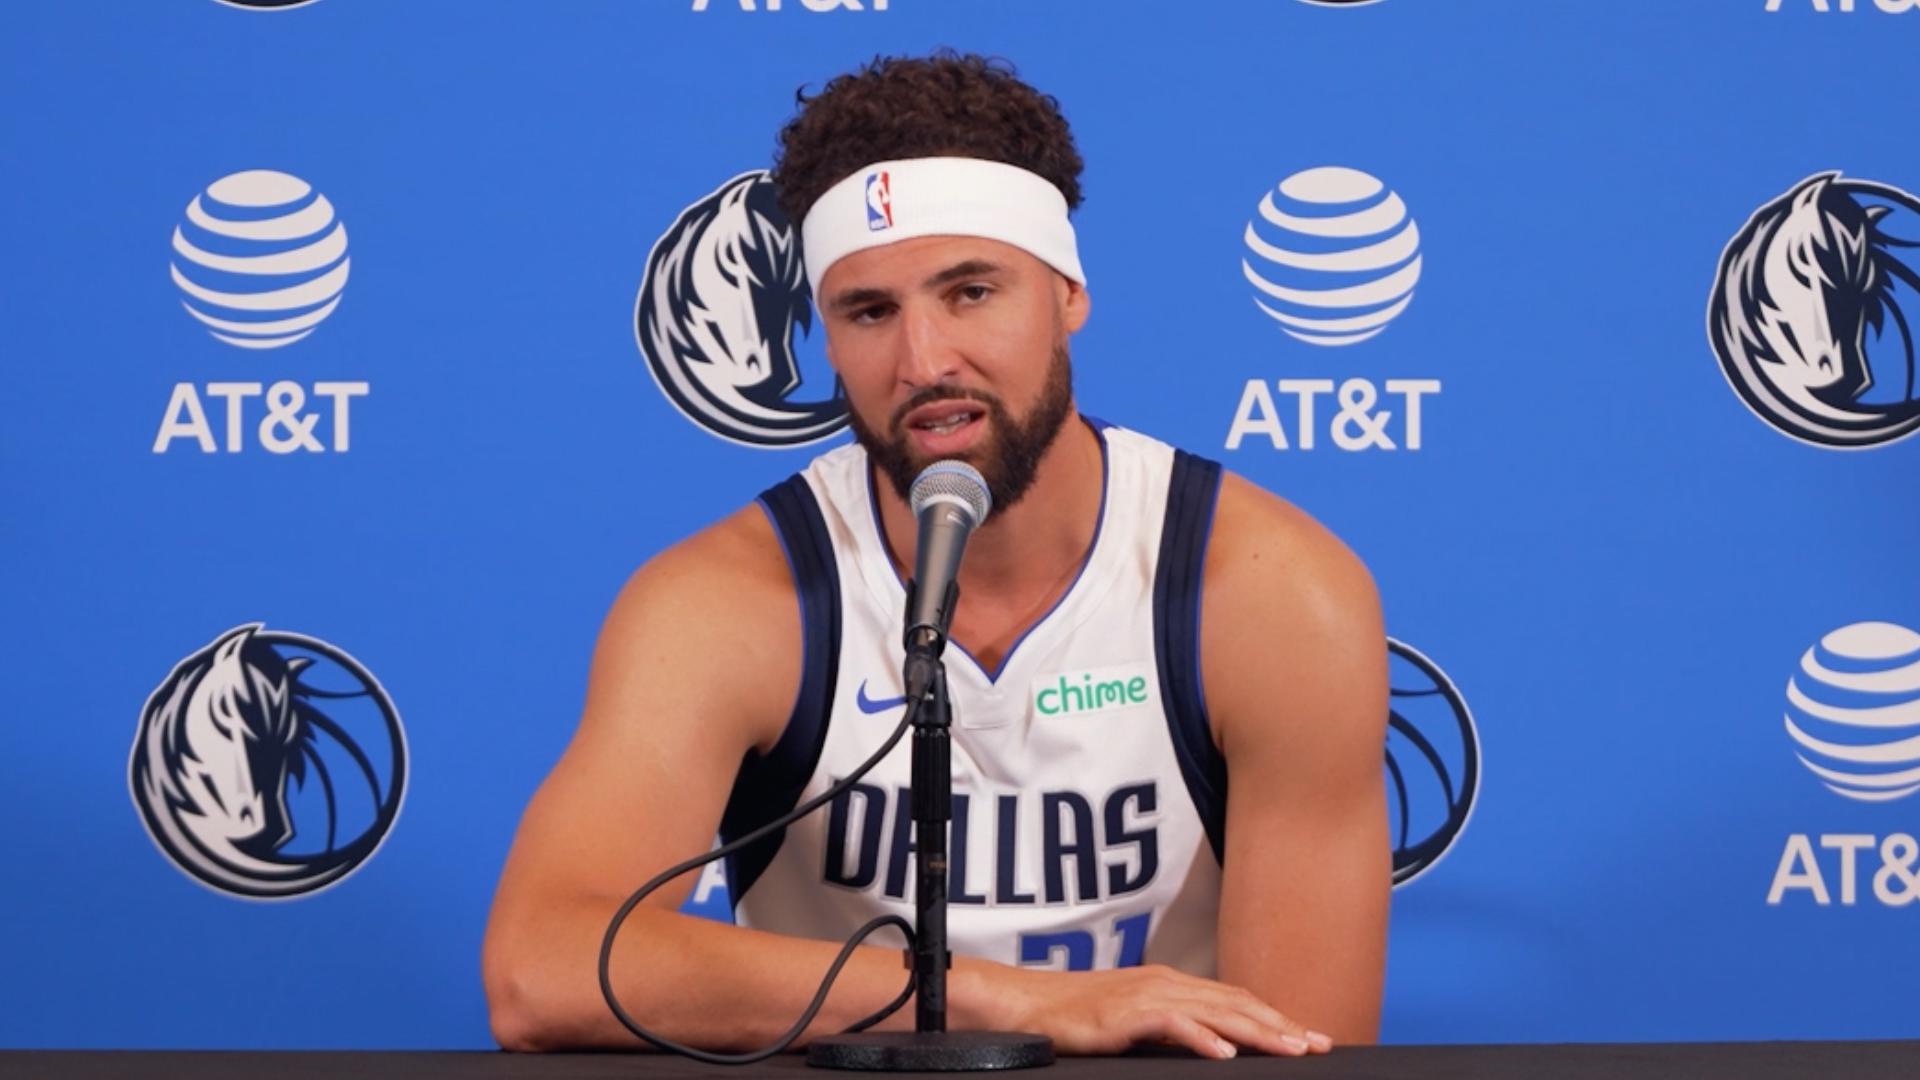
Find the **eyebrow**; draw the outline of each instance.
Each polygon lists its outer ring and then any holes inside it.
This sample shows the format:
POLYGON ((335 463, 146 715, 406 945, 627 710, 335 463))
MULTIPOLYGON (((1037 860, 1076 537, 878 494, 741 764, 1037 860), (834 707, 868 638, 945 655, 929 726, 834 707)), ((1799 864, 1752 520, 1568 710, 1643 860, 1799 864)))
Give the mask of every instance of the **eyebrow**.
MULTIPOLYGON (((1001 265, 984 259, 968 259, 935 273, 920 284, 922 289, 933 289, 959 279, 996 274, 1004 269, 1001 265)), ((835 311, 843 311, 894 299, 894 292, 888 289, 868 287, 847 290, 836 295, 828 306, 835 311)))
POLYGON ((989 275, 1000 271, 1002 267, 992 262, 981 259, 969 259, 939 272, 922 282, 922 288, 934 288, 961 278, 989 275))

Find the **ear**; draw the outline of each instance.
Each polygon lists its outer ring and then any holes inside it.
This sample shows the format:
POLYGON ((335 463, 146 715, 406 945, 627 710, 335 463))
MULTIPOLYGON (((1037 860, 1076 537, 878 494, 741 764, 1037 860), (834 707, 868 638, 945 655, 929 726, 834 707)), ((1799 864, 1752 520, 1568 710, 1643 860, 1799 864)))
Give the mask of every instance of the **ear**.
POLYGON ((1065 330, 1070 334, 1078 331, 1085 323, 1090 313, 1091 302, 1089 293, 1083 285, 1061 275, 1056 275, 1056 279, 1065 290, 1061 303, 1062 316, 1065 330))

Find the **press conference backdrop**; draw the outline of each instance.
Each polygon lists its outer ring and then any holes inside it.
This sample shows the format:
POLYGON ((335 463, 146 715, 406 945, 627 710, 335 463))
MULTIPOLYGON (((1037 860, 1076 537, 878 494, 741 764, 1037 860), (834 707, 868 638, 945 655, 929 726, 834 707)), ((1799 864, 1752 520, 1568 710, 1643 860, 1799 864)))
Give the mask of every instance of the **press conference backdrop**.
MULTIPOLYGON (((35 1047, 488 1047, 477 955, 489 899, 520 812, 573 730, 598 620, 636 565, 849 437, 792 236, 762 175, 796 92, 873 57, 948 46, 1002 56, 1064 105, 1088 165, 1078 227, 1095 305, 1071 352, 1083 409, 1220 460, 1327 522, 1373 569, 1392 641, 1393 719, 1382 758, 1397 865, 1382 1033, 1389 1042, 1909 1037, 1920 933, 1920 563, 1916 563, 1920 165, 1907 104, 1920 63, 1920 5, 1910 0, 1137 0, 637 0, 561 3, 128 1, 13 4, 0 43, 3 277, 6 714, 0 1044, 35 1047)), ((689 906, 726 918, 725 881, 710 874, 689 906)))

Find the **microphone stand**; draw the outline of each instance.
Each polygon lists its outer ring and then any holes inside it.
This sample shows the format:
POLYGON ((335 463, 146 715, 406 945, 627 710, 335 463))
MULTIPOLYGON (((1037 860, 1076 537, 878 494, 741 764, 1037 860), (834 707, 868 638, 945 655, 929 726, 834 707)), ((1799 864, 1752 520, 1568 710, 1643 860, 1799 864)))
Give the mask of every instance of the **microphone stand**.
MULTIPOLYGON (((1051 1038, 1033 1033, 946 1030, 946 976, 952 960, 947 946, 948 846, 952 784, 950 757, 951 705, 941 653, 945 643, 944 625, 930 645, 931 676, 922 700, 915 704, 911 758, 911 810, 915 829, 916 929, 912 958, 916 1021, 914 1031, 847 1034, 823 1037, 809 1044, 807 1064, 818 1067, 870 1071, 972 1071, 1026 1068, 1054 1064, 1051 1038)), ((943 610, 951 613, 958 587, 954 587, 943 610)), ((911 612, 915 585, 910 581, 908 605, 911 612)), ((921 656, 909 659, 910 670, 921 656)))

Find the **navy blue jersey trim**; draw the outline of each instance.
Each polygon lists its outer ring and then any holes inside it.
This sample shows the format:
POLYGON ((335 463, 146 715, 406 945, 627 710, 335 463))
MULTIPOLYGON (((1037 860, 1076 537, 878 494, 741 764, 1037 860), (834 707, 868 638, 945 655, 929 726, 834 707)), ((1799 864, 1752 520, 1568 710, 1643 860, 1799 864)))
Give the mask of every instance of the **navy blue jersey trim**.
MULTIPOLYGON (((803 477, 796 475, 762 493, 758 500, 774 526, 793 575, 801 613, 803 671, 794 706, 783 733, 765 755, 751 749, 743 759, 721 821, 720 833, 723 843, 739 837, 792 810, 818 762, 825 741, 837 675, 841 620, 839 579, 831 539, 814 494, 803 477)), ((735 907, 771 862, 784 840, 784 829, 745 848, 728 858, 729 897, 735 907)))
POLYGON ((1202 572, 1222 475, 1220 464, 1176 449, 1169 487, 1153 593, 1155 652, 1164 708, 1181 773, 1202 821, 1216 859, 1224 863, 1224 838, 1228 780, 1225 762, 1213 740, 1201 682, 1199 644, 1202 572))

